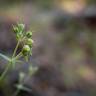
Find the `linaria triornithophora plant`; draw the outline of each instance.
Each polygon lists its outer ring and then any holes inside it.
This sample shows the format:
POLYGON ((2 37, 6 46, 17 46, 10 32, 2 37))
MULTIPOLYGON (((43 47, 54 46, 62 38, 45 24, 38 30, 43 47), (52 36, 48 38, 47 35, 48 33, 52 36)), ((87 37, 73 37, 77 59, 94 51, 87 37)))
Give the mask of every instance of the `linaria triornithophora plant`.
MULTIPOLYGON (((0 53, 0 56, 6 60, 8 61, 8 63, 4 71, 1 75, 0 78, 0 82, 5 78, 6 74, 11 67, 14 68, 15 68, 16 63, 20 63, 23 62, 19 59, 22 57, 27 61, 28 61, 28 59, 32 54, 32 47, 33 43, 32 36, 32 32, 31 31, 25 32, 24 28, 25 30, 25 25, 23 24, 16 24, 18 25, 13 25, 13 30, 16 36, 17 42, 17 44, 14 50, 12 57, 9 57, 0 53), (17 54, 17 51, 19 47, 22 43, 22 48, 20 52, 17 54)), ((15 92, 14 96, 16 96, 21 89, 27 90, 27 88, 23 86, 22 80, 24 79, 25 75, 23 72, 21 72, 19 78, 20 76, 19 80, 19 84, 16 85, 16 86, 18 90, 15 92)), ((37 69, 38 68, 33 68, 31 65, 29 68, 29 75, 32 75, 34 71, 35 72, 37 69)))

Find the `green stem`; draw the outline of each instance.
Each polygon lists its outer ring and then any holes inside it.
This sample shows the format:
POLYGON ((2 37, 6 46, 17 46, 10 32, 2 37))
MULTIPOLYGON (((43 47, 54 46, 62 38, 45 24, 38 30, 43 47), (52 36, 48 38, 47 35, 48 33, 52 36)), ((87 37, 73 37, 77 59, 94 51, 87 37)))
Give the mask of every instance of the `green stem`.
POLYGON ((22 52, 21 52, 14 58, 17 59, 19 58, 22 57, 22 52))
POLYGON ((0 81, 2 81, 8 71, 10 67, 11 63, 8 63, 4 71, 1 75, 0 77, 0 81))
POLYGON ((19 46, 20 42, 20 39, 17 44, 15 49, 14 50, 12 58, 14 57, 19 46))
POLYGON ((18 41, 16 46, 14 50, 12 58, 16 55, 16 52, 19 46, 20 42, 21 42, 26 39, 25 37, 23 38, 18 41))

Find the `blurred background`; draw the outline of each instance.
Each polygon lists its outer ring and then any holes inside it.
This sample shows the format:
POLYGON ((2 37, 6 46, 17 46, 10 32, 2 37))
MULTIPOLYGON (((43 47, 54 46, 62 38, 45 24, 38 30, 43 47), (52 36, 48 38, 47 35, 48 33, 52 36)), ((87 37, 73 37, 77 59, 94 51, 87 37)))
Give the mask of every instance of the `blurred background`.
MULTIPOLYGON (((38 70, 34 76, 29 78, 29 80, 27 80, 25 85, 29 87, 33 91, 29 92, 25 92, 23 91, 20 96, 96 96, 96 41, 96 0, 0 0, 0 52, 9 55, 12 53, 15 47, 16 43, 15 36, 13 32, 12 31, 12 24, 14 24, 19 23, 17 22, 23 23, 26 25, 26 29, 29 29, 33 31, 33 35, 34 45, 32 50, 33 54, 30 63, 34 65, 34 66, 38 66, 38 70)), ((22 70, 26 71, 29 65, 24 64, 17 68, 11 72, 8 81, 9 85, 5 85, 9 88, 9 87, 12 82, 12 87, 15 82, 18 76, 18 72, 22 69, 22 70)), ((4 64, 1 62, 5 62, 0 59, 0 67, 1 73, 4 68, 4 64)), ((1 94, 4 94, 5 91, 1 88, 0 89, 1 94)), ((6 96, 4 95, 0 95, 1 96, 6 96)), ((11 95, 6 95, 9 96, 11 95)))

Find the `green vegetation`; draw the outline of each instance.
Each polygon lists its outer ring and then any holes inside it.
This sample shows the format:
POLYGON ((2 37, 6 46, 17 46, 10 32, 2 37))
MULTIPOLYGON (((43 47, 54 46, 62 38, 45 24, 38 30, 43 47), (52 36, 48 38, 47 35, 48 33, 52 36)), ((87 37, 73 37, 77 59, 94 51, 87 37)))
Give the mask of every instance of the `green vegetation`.
MULTIPOLYGON (((9 57, 5 55, 0 53, 0 57, 1 57, 9 62, 7 63, 9 64, 7 64, 5 69, 1 75, 0 78, 0 83, 4 82, 3 83, 5 85, 4 83, 6 83, 4 79, 6 79, 7 72, 12 68, 13 69, 14 69, 17 63, 22 63, 22 60, 21 62, 20 58, 24 58, 28 63, 29 59, 29 58, 32 54, 32 50, 33 40, 31 39, 32 37, 32 32, 30 31, 26 32, 24 31, 25 27, 25 26, 24 24, 16 24, 18 25, 13 25, 13 29, 15 34, 16 34, 16 37, 17 41, 18 41, 13 53, 14 54, 10 57, 9 57), (20 45, 22 46, 22 47, 19 53, 17 53, 17 51, 20 45)), ((17 96, 19 92, 21 89, 24 90, 29 90, 29 89, 23 86, 24 76, 25 78, 25 73, 21 72, 20 71, 19 81, 20 82, 16 85, 17 89, 15 93, 14 92, 14 96, 17 96)), ((34 67, 30 66, 29 71, 29 73, 28 73, 30 77, 37 69, 38 68, 32 68, 34 67)), ((4 86, 2 84, 0 85, 4 86)))

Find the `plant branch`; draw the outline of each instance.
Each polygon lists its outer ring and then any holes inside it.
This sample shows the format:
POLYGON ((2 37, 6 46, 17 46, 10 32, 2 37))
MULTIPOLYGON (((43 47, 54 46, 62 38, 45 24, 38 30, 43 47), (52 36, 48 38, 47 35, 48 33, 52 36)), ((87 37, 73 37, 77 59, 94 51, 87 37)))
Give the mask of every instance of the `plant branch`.
POLYGON ((16 52, 19 46, 20 42, 20 40, 19 40, 14 50, 12 58, 16 55, 16 52))
POLYGON ((0 81, 2 81, 8 71, 10 67, 11 63, 8 63, 4 71, 1 75, 0 77, 0 81))

